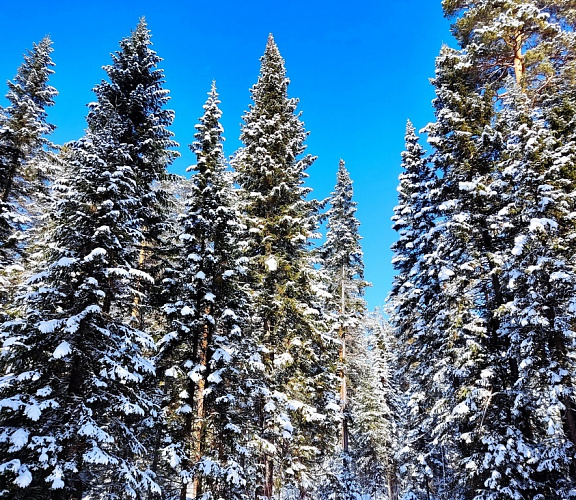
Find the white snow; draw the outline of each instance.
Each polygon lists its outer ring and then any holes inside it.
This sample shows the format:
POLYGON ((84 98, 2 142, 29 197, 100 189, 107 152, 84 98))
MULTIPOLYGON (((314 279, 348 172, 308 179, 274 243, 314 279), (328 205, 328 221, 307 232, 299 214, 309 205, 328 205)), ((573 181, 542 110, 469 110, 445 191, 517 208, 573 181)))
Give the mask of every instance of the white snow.
POLYGON ((442 267, 439 273, 438 278, 440 281, 444 281, 449 279, 450 277, 455 275, 454 271, 446 267, 442 267))
POLYGON ((66 356, 71 353, 71 348, 70 344, 66 341, 62 341, 58 346, 53 352, 53 356, 55 359, 59 359, 66 356))
POLYGON ((60 322, 60 320, 52 319, 54 320, 42 321, 39 323, 38 328, 41 332, 45 334, 54 332, 55 328, 56 329, 60 322))
POLYGON ((40 417, 41 413, 41 410, 39 406, 34 402, 33 404, 27 405, 24 411, 24 414, 29 418, 34 421, 38 421, 40 417))
POLYGON ((74 259, 66 257, 62 257, 55 263, 55 267, 68 267, 76 262, 76 259, 74 259))
POLYGON ((269 256, 265 261, 265 265, 268 271, 273 272, 277 270, 278 268, 278 263, 274 256, 269 256))
POLYGON ((86 262, 90 262, 94 260, 97 257, 106 255, 107 253, 105 249, 98 247, 91 251, 88 255, 84 257, 84 261, 86 262))
POLYGON ((24 429, 19 428, 10 435, 10 441, 12 444, 10 450, 15 451, 22 449, 28 442, 29 432, 24 429))
POLYGON ((181 310, 180 312, 182 316, 184 316, 193 315, 194 313, 193 309, 188 306, 184 306, 181 310))
POLYGON ((32 475, 28 468, 24 466, 23 466, 19 469, 18 474, 18 476, 14 481, 15 484, 21 488, 26 488, 32 481, 32 475))
POLYGON ((558 226, 557 222, 551 219, 545 218, 533 218, 530 223, 529 230, 532 232, 539 232, 537 231, 547 232, 549 227, 551 229, 556 229, 558 226))

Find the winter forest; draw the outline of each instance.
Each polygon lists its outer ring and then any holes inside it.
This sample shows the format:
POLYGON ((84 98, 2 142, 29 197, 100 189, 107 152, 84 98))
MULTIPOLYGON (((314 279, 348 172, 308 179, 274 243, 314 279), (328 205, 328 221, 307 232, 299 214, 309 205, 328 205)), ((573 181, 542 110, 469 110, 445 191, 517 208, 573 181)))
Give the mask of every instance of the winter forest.
POLYGON ((393 263, 396 274, 384 309, 368 311, 359 221, 351 177, 343 160, 335 169, 334 189, 327 199, 316 200, 306 173, 316 158, 306 152, 307 135, 275 37, 269 35, 242 122, 239 150, 225 153, 217 82, 208 83, 204 111, 187 141, 197 160, 183 177, 169 171, 181 148, 170 128, 176 113, 169 108, 170 93, 144 17, 120 42, 88 107, 84 137, 64 144, 53 144, 48 111, 58 92, 51 84, 53 46, 48 36, 32 44, 6 90, 7 106, 0 108, 0 498, 24 500, 500 500, 561 500, 576 498, 576 72, 576 4, 570 0, 442 0, 459 48, 443 46, 436 60, 434 120, 418 133, 408 120, 395 213, 383 215, 397 231, 393 263))

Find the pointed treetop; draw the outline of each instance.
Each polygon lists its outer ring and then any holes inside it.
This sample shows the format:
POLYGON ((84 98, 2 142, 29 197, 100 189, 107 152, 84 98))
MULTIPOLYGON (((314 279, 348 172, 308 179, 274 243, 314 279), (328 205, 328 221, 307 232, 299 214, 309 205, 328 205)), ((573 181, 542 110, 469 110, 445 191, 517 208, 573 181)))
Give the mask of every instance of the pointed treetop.
POLYGON ((275 41, 274 37, 271 32, 268 36, 266 47, 263 55, 260 59, 262 63, 262 69, 271 61, 275 62, 281 66, 283 72, 284 70, 284 60, 281 55, 278 46, 275 41))
POLYGON ((280 51, 278 49, 278 45, 276 45, 276 41, 274 39, 274 34, 273 36, 271 32, 268 36, 268 40, 266 43, 266 49, 264 53, 265 57, 267 55, 269 56, 273 54, 278 56, 280 55, 280 51))
POLYGON ((407 119, 406 126, 406 136, 410 135, 415 134, 415 128, 410 119, 407 119))

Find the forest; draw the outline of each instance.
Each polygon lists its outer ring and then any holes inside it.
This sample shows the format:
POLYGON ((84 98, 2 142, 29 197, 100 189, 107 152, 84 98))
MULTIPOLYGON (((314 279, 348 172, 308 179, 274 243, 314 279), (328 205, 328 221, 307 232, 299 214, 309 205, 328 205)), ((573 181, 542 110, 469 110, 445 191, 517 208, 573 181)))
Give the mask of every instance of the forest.
POLYGON ((84 136, 64 144, 52 143, 48 111, 58 93, 50 84, 53 45, 49 36, 33 44, 7 87, 7 106, 0 108, 0 498, 19 500, 564 500, 576 497, 576 4, 571 0, 442 0, 458 48, 443 45, 436 60, 434 120, 418 133, 408 120, 396 204, 392 218, 395 277, 384 309, 368 309, 360 229, 352 179, 342 159, 337 167, 333 191, 327 199, 315 200, 306 172, 316 159, 305 151, 307 135, 280 51, 270 34, 242 121, 240 149, 226 157, 218 89, 213 81, 189 146, 197 160, 183 177, 169 171, 181 148, 170 128, 174 118, 159 55, 153 49, 145 18, 119 44, 89 105, 84 136))

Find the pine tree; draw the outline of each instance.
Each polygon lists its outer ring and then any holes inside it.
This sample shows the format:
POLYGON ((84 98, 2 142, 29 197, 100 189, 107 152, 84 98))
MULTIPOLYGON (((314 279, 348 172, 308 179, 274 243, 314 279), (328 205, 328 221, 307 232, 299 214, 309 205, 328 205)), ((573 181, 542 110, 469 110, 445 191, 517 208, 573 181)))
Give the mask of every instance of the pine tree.
POLYGON ((244 498, 243 494, 250 486, 250 471, 243 468, 251 463, 243 451, 246 430, 243 426, 247 418, 244 414, 248 390, 249 360, 254 351, 247 331, 249 302, 240 282, 243 272, 241 242, 242 234, 231 175, 226 169, 222 146, 222 132, 218 95, 213 84, 191 148, 197 156, 197 165, 189 168, 194 171, 186 198, 184 212, 180 215, 181 231, 177 266, 167 272, 165 280, 170 299, 164 308, 174 329, 162 339, 159 361, 166 374, 167 399, 166 416, 172 438, 166 449, 179 473, 181 485, 180 498, 244 498))
POLYGON ((58 188, 64 193, 53 209, 48 251, 32 282, 32 288, 24 300, 22 317, 4 324, 1 331, 4 345, 1 391, 0 444, 4 460, 0 466, 3 485, 13 498, 80 498, 85 494, 100 498, 116 495, 133 498, 158 489, 152 473, 142 462, 146 451, 140 435, 148 417, 156 411, 143 386, 144 377, 154 371, 154 365, 143 355, 155 346, 149 335, 131 325, 134 291, 141 280, 152 278, 136 268, 146 209, 152 211, 150 196, 153 182, 160 173, 159 161, 164 161, 164 169, 171 156, 169 134, 164 128, 167 113, 158 111, 168 97, 159 86, 161 72, 153 70, 155 77, 148 88, 142 79, 154 66, 143 47, 149 43, 148 33, 142 21, 131 36, 121 43, 122 50, 116 54, 114 67, 118 67, 133 50, 143 55, 142 64, 122 73, 122 86, 114 78, 116 73, 109 70, 112 80, 96 87, 97 102, 91 104, 86 135, 83 139, 68 146, 67 174, 58 188), (137 117, 156 124, 140 149, 132 133, 138 124, 137 117), (129 100, 123 91, 135 98, 129 117, 120 104, 129 100), (153 167, 156 174, 144 170, 144 166, 153 167))
POLYGON ((271 499, 275 485, 293 485, 305 495, 307 466, 322 451, 325 431, 332 424, 324 415, 327 406, 334 403, 334 378, 329 365, 336 360, 317 326, 321 318, 319 300, 313 290, 314 271, 309 256, 308 243, 316 228, 318 203, 306 198, 310 190, 303 186, 307 167, 315 160, 309 155, 303 156, 307 134, 296 112, 297 101, 288 97, 284 62, 271 35, 263 57, 260 76, 251 91, 254 102, 245 116, 241 136, 244 146, 236 155, 233 162, 241 189, 243 210, 248 228, 247 253, 255 310, 253 315, 254 335, 261 347, 262 361, 265 366, 265 390, 256 397, 256 443, 261 456, 259 485, 256 494, 271 499))
POLYGON ((442 447, 432 443, 430 437, 437 421, 431 409, 441 396, 431 376, 433 366, 425 360, 440 358, 442 339, 435 330, 435 321, 442 321, 441 312, 434 304, 441 291, 440 276, 442 265, 437 252, 441 245, 440 232, 436 229, 439 208, 435 205, 439 194, 438 180, 412 124, 407 122, 405 141, 406 147, 402 155, 402 172, 399 177, 398 204, 394 210, 393 227, 399 234, 399 239, 392 247, 394 254, 393 265, 397 271, 388 300, 391 321, 398 343, 402 400, 402 446, 398 457, 399 463, 404 472, 406 492, 425 494, 431 477, 436 474, 443 452, 442 447))
POLYGON ((338 487, 343 498, 354 498, 355 483, 356 479, 353 472, 352 456, 358 454, 351 452, 349 445, 351 429, 351 410, 349 402, 350 391, 354 392, 354 388, 350 387, 349 360, 348 351, 352 344, 358 343, 359 339, 363 334, 363 318, 366 313, 366 308, 363 296, 365 287, 370 285, 364 279, 363 255, 360 244, 359 223, 355 215, 357 203, 353 201, 353 192, 352 181, 343 160, 340 160, 335 189, 327 200, 330 207, 326 214, 327 220, 326 241, 320 250, 321 259, 326 277, 327 286, 326 290, 330 297, 325 307, 332 318, 333 327, 340 343, 340 365, 339 369, 340 383, 341 415, 340 457, 341 467, 338 476, 340 480, 334 480, 332 486, 337 487, 337 482, 341 483, 338 487))
MULTIPOLYGON (((417 255, 425 275, 436 276, 438 295, 422 309, 425 336, 404 337, 405 352, 420 353, 408 376, 415 388, 429 386, 425 393, 432 401, 424 413, 431 415, 431 436, 426 439, 424 457, 436 458, 439 468, 428 462, 432 479, 423 492, 451 498, 563 498, 570 495, 571 479, 561 480, 542 471, 561 470, 568 474, 567 444, 569 448, 573 381, 567 376, 572 342, 568 340, 567 298, 572 286, 568 255, 555 228, 570 226, 570 202, 563 196, 571 190, 572 137, 566 125, 572 115, 573 92, 559 93, 572 67, 573 40, 568 7, 563 2, 507 1, 446 1, 444 5, 447 15, 460 14, 452 29, 463 50, 443 49, 437 62, 436 89, 436 122, 427 128, 434 167, 440 172, 439 187, 429 192, 437 213, 428 235, 435 237, 436 248, 427 260, 425 252, 417 255), (523 242, 535 251, 529 259, 523 252, 523 242), (558 243, 541 246, 545 234, 558 243), (556 374, 545 381, 540 374, 545 370, 556 374), (543 394, 562 394, 548 400, 543 394), (557 346, 539 350, 536 346, 557 346), (439 444, 441 453, 433 452, 439 444)), ((397 316, 394 323, 406 332, 414 328, 397 316)), ((419 290, 418 274, 405 281, 419 290)), ((402 264, 410 253, 400 245, 402 264)))
POLYGON ((18 259, 22 256, 24 244, 21 231, 32 224, 31 216, 30 199, 38 200, 37 191, 42 190, 46 177, 46 146, 50 145, 46 137, 56 128, 47 122, 46 108, 54 104, 54 98, 58 92, 47 83, 54 65, 51 59, 52 45, 51 39, 47 35, 26 54, 13 82, 8 82, 9 90, 6 97, 10 104, 0 112, 0 264, 2 271, 0 278, 0 303, 4 303, 8 298, 11 279, 10 274, 11 265, 18 264, 18 259))

